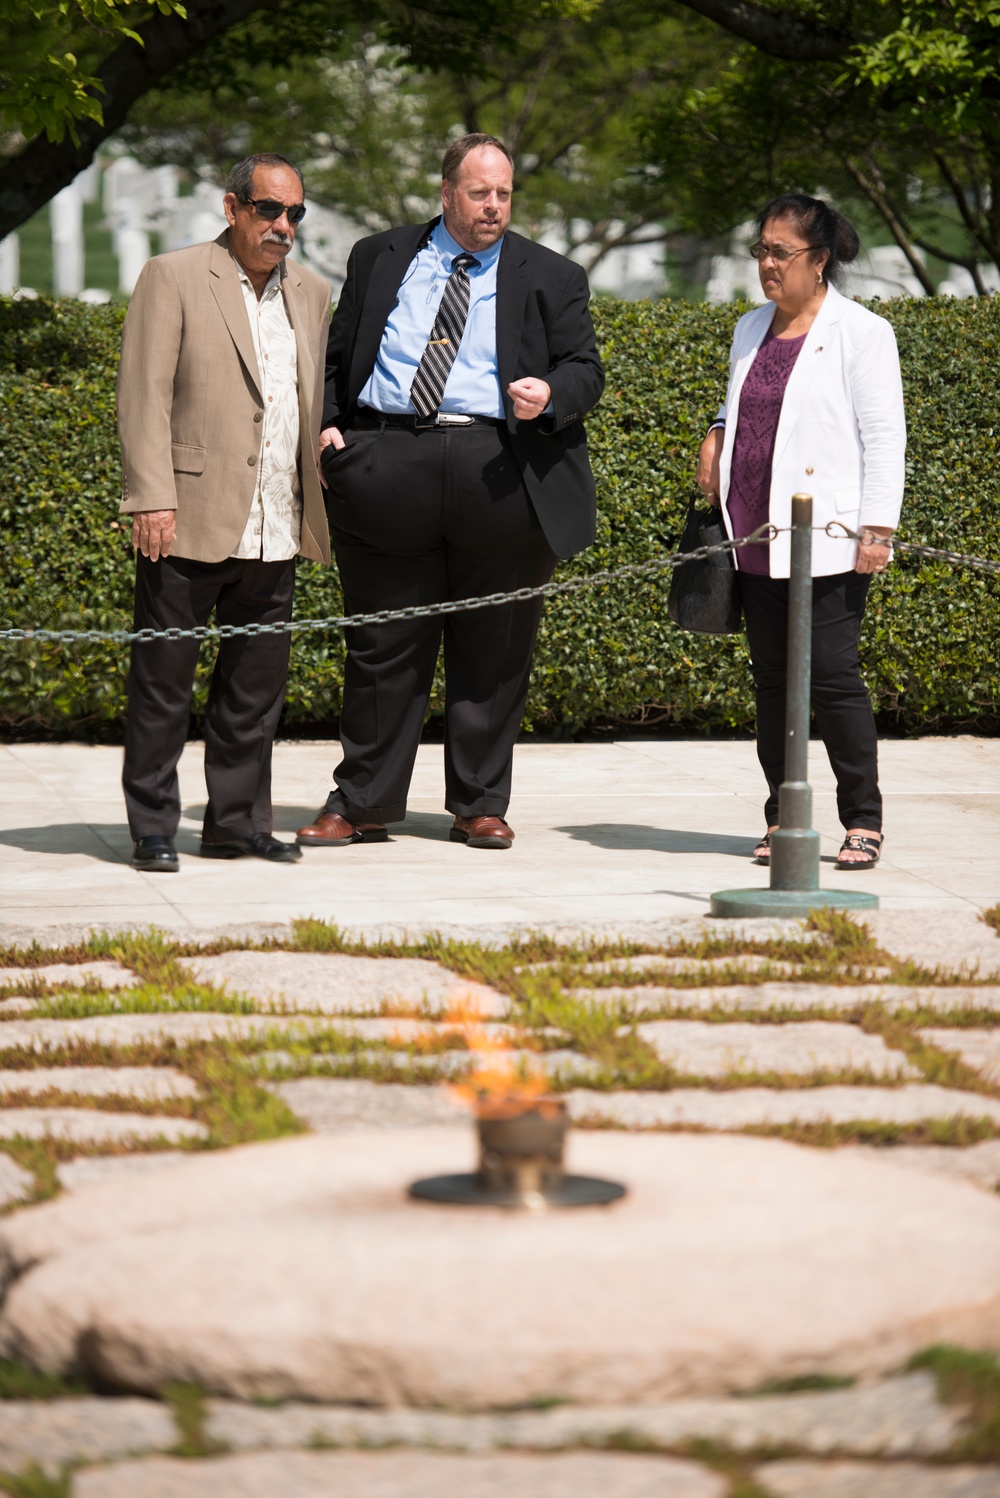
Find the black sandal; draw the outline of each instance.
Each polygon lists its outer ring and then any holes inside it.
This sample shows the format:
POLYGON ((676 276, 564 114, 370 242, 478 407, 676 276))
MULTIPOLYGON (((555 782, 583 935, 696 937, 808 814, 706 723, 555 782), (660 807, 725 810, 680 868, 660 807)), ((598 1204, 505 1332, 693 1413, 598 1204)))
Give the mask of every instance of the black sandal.
POLYGON ((770 862, 770 843, 772 834, 768 831, 760 840, 754 849, 753 861, 758 864, 765 866, 769 866, 770 862), (761 850, 764 850, 763 855, 761 850))
POLYGON ((846 837, 839 851, 835 865, 838 869, 849 870, 869 869, 878 864, 881 852, 884 845, 884 836, 877 841, 873 838, 854 834, 846 837), (844 860, 841 855, 848 850, 868 855, 864 860, 844 860))

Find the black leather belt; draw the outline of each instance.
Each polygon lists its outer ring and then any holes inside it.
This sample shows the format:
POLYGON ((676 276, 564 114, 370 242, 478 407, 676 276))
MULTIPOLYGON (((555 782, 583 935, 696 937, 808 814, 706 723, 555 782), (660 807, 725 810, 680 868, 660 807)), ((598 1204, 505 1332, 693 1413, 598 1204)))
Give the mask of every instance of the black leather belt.
POLYGON ((504 420, 487 416, 452 413, 438 413, 434 416, 425 417, 406 413, 385 413, 366 407, 359 409, 353 425, 367 427, 398 427, 410 430, 461 430, 476 426, 502 427, 506 425, 504 420))

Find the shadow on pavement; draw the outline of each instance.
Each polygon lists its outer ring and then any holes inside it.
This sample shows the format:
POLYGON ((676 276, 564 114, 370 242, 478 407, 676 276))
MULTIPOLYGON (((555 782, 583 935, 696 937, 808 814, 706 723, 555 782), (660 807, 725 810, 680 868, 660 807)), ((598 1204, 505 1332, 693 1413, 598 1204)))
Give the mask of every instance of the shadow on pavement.
POLYGON ((576 840, 588 842, 595 846, 608 849, 654 850, 667 853, 727 855, 742 860, 750 857, 757 840, 730 835, 656 828, 640 824, 606 823, 559 827, 555 830, 565 833, 576 840))
MULTIPOLYGON (((83 855, 98 861, 121 865, 129 865, 132 853, 132 842, 127 823, 91 824, 74 822, 37 827, 0 829, 0 845, 18 848, 28 852, 63 856, 70 855, 83 855)), ((176 838, 178 852, 197 854, 200 844, 200 836, 182 830, 176 838)))

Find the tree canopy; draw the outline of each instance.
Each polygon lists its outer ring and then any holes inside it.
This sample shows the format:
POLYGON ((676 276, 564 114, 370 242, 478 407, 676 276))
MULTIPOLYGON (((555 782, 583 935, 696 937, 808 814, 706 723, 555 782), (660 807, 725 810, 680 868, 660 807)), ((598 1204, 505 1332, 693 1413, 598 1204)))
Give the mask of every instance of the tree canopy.
POLYGON ((710 7, 716 20, 744 42, 721 56, 717 79, 710 87, 667 102, 647 119, 647 146, 652 158, 674 172, 681 183, 688 217, 703 221, 715 197, 729 199, 729 223, 778 185, 822 186, 864 200, 877 212, 928 292, 934 288, 919 251, 968 269, 977 289, 983 292, 982 264, 1000 264, 1000 0, 848 0, 824 9, 824 24, 851 41, 837 57, 818 47, 809 67, 802 67, 800 39, 791 51, 776 44, 758 9, 736 0, 678 0, 702 14, 710 7))
POLYGON ((133 24, 140 13, 155 10, 164 15, 187 16, 182 0, 137 0, 129 5, 119 0, 9 0, 0 0, 0 22, 4 43, 0 73, 0 123, 28 138, 41 133, 53 144, 62 141, 67 133, 77 142, 77 122, 84 119, 100 124, 104 116, 99 97, 100 79, 91 72, 85 58, 97 48, 125 40, 140 41, 133 24))
POLYGON ((130 119, 134 146, 217 168, 248 149, 274 145, 277 119, 283 146, 308 164, 313 192, 373 228, 425 205, 441 141, 455 126, 501 133, 518 156, 519 212, 537 227, 559 221, 571 247, 589 264, 615 246, 665 236, 669 229, 723 233, 779 187, 819 187, 871 205, 930 291, 924 255, 965 266, 983 290, 983 266, 1000 262, 1000 0, 724 0, 483 0, 473 9, 440 0, 244 0, 0 0, 0 108, 7 132, 0 154, 0 237, 18 226, 91 160, 97 147, 130 119))
POLYGON ((516 36, 482 40, 474 70, 460 56, 432 68, 416 66, 411 47, 391 46, 369 27, 349 28, 337 53, 299 58, 291 70, 260 64, 208 95, 195 84, 158 91, 138 106, 122 136, 133 153, 149 164, 171 162, 223 176, 233 157, 276 144, 275 119, 280 119, 280 147, 306 168, 309 194, 371 230, 436 210, 441 145, 457 131, 485 131, 502 137, 517 159, 517 221, 534 233, 553 232, 591 268, 612 248, 664 240, 672 214, 672 185, 642 161, 641 129, 644 115, 663 92, 684 88, 711 67, 711 27, 678 14, 663 16, 655 0, 618 0, 571 19, 561 14, 536 19, 516 36))
POLYGON ((17 0, 0 0, 0 55, 4 60, 0 81, 0 103, 7 132, 2 143, 5 159, 0 169, 0 238, 19 226, 92 161, 97 148, 123 123, 133 105, 183 62, 257 10, 276 9, 280 0, 187 0, 183 6, 162 0, 30 0, 27 9, 17 0))
MULTIPOLYGON (((91 162, 97 149, 123 124, 138 101, 168 80, 210 91, 256 64, 284 65, 294 59, 336 50, 346 24, 360 20, 380 28, 388 42, 405 46, 416 63, 475 66, 480 48, 488 41, 513 43, 529 12, 528 0, 479 0, 473 14, 457 11, 453 0, 217 0, 85 0, 27 0, 27 25, 22 0, 0 0, 0 55, 6 59, 0 77, 0 103, 7 132, 0 145, 0 238, 18 227, 91 162)), ((529 13, 584 14, 597 0, 544 0, 529 13)))

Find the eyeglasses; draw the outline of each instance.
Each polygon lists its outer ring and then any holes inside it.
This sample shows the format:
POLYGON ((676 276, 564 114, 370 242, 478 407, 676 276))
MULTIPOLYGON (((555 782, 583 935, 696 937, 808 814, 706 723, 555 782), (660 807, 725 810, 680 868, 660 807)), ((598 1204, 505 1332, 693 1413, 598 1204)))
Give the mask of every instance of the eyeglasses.
POLYGON ((268 221, 276 221, 282 214, 286 214, 290 224, 296 225, 302 221, 306 212, 306 205, 302 203, 291 205, 286 205, 276 200, 267 199, 259 200, 244 198, 240 201, 253 208, 258 216, 268 221))
POLYGON ((762 261, 768 257, 779 263, 783 263, 802 253, 819 250, 821 246, 807 246, 792 248, 779 245, 769 245, 762 241, 757 241, 749 245, 748 252, 751 257, 757 261, 762 261))

